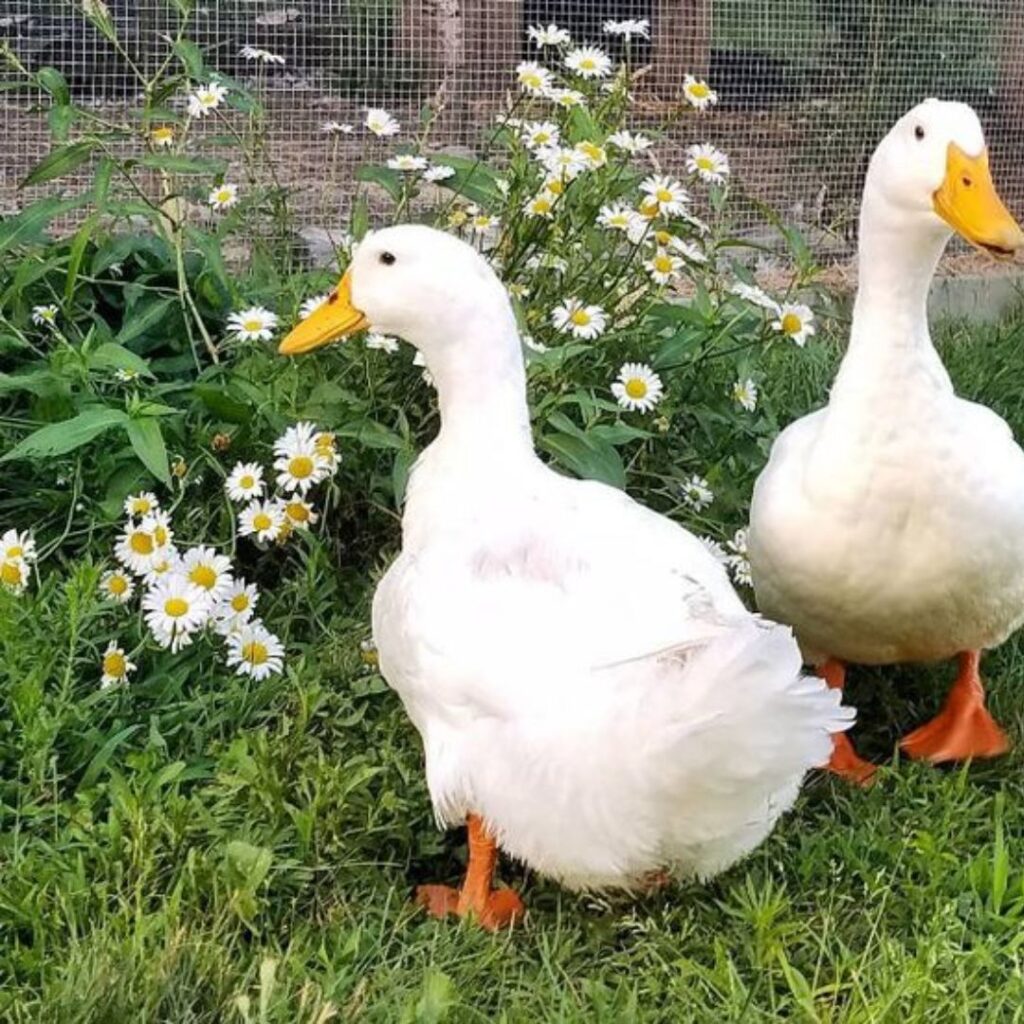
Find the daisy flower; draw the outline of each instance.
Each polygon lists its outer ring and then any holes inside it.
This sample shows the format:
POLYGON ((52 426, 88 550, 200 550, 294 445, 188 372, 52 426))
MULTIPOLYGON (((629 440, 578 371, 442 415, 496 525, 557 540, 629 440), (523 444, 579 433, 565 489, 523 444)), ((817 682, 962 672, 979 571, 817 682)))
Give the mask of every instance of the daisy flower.
POLYGON ((101 665, 102 670, 101 681, 101 688, 105 689, 115 685, 126 683, 130 674, 135 671, 137 666, 127 658, 124 650, 114 641, 110 641, 103 655, 101 665))
POLYGON ((546 95, 552 86, 553 76, 551 71, 535 61, 525 61, 518 64, 515 70, 518 82, 522 90, 531 95, 546 95))
POLYGON ((583 46, 570 51, 565 55, 564 63, 567 68, 585 79, 602 78, 607 76, 611 69, 611 60, 603 50, 595 46, 583 46))
POLYGON ((536 270, 541 269, 552 270, 558 273, 564 273, 568 268, 568 264, 564 257, 546 250, 541 253, 533 255, 527 259, 526 268, 530 270, 536 270))
POLYGON ((173 539, 173 530, 171 526, 169 514, 158 509, 145 516, 139 525, 140 529, 150 535, 158 552, 162 549, 169 547, 173 539))
POLYGON ((686 74, 684 81, 683 91, 686 99, 694 108, 702 111, 718 102, 717 93, 709 87, 705 81, 697 79, 694 75, 686 74))
POLYGON ((541 342, 536 340, 530 335, 525 334, 520 337, 523 344, 529 351, 539 354, 542 354, 548 351, 548 346, 541 342))
POLYGON ((663 396, 663 385, 659 375, 652 370, 649 365, 637 363, 626 363, 620 369, 618 378, 611 386, 611 390, 619 405, 624 409, 631 411, 649 412, 656 406, 663 396))
POLYGON ((707 257, 703 251, 696 245, 689 241, 673 235, 669 240, 668 247, 675 252, 680 254, 692 262, 699 263, 707 263, 707 257))
POLYGON ((256 306, 231 314, 228 319, 227 329, 234 333, 236 341, 269 340, 278 324, 278 317, 272 312, 263 307, 256 306))
POLYGON ((607 153, 604 147, 589 141, 581 141, 575 145, 574 150, 584 158, 588 167, 592 169, 596 169, 604 166, 607 162, 607 153))
POLYGON ((413 365, 423 367, 421 376, 423 381, 430 387, 436 387, 434 378, 430 371, 426 366, 425 358, 421 352, 417 350, 414 355, 413 361, 413 365))
POLYGON ((246 624, 227 638, 227 665, 237 667, 237 675, 248 675, 254 679, 261 680, 272 674, 277 674, 282 671, 284 648, 279 639, 257 621, 246 624))
POLYGON ((329 120, 322 123, 320 127, 320 131, 325 134, 351 134, 354 130, 354 125, 333 120, 329 120))
POLYGON ((686 164, 688 172, 696 174, 703 180, 715 184, 721 184, 730 173, 729 159, 726 153, 707 143, 688 146, 686 164))
POLYGON ((779 304, 760 287, 749 285, 743 282, 737 282, 729 287, 729 293, 760 307, 777 313, 781 310, 779 304))
POLYGON ((14 529, 9 529, 0 536, 0 558, 7 559, 21 559, 29 564, 35 563, 37 556, 36 546, 34 540, 28 531, 19 532, 14 529))
POLYGON ((370 132, 379 137, 388 137, 400 133, 400 123, 387 111, 380 108, 369 108, 364 122, 365 126, 370 132))
POLYGON ((722 544, 712 538, 702 535, 697 538, 711 556, 721 565, 727 566, 728 562, 728 555, 722 544))
POLYGON ((752 379, 748 378, 734 382, 731 389, 731 397, 740 407, 749 412, 755 411, 758 398, 758 389, 756 384, 752 379))
POLYGON ((17 595, 21 594, 27 585, 30 571, 28 563, 22 558, 6 558, 0 559, 0 585, 17 595))
POLYGON ((434 183, 449 179, 456 174, 455 168, 445 164, 429 165, 423 173, 423 177, 425 181, 434 183))
POLYGON ((571 180, 588 169, 588 161, 585 155, 574 148, 550 147, 537 152, 537 158, 549 172, 564 180, 571 180))
POLYGON ((227 94, 227 90, 217 82, 212 82, 207 85, 199 87, 188 99, 188 112, 191 117, 205 117, 212 111, 217 109, 227 94))
POLYGON ((151 586, 167 575, 179 569, 181 558, 179 553, 173 545, 169 545, 156 551, 152 557, 148 569, 143 576, 143 581, 146 586, 151 586))
POLYGON ((259 596, 258 587, 254 584, 247 584, 244 579, 236 579, 213 610, 212 614, 217 632, 226 635, 252 619, 259 596))
POLYGON ((115 371, 114 376, 117 381, 125 383, 129 383, 134 382, 139 379, 140 373, 136 371, 120 368, 115 371))
POLYGON ((637 155, 649 149, 653 144, 653 140, 641 133, 634 133, 627 130, 620 130, 609 136, 607 140, 608 144, 630 154, 637 155))
POLYGON ((125 604, 130 600, 134 592, 135 586, 133 580, 124 571, 116 569, 104 573, 100 580, 100 588, 105 598, 119 604, 125 604))
POLYGON ((158 548, 151 530, 143 525, 149 520, 145 519, 139 524, 130 522, 116 541, 114 549, 114 556, 123 565, 137 575, 145 575, 149 570, 158 548))
POLYGON ((284 524, 284 516, 278 503, 271 501, 256 500, 251 502, 239 513, 238 521, 239 535, 244 536, 254 536, 257 540, 266 542, 276 540, 279 535, 284 524))
POLYGON ((367 349, 383 351, 391 355, 399 349, 399 341, 393 337, 377 332, 371 331, 365 337, 365 345, 367 349))
POLYGON ((736 531, 732 539, 726 542, 726 547, 728 551, 727 562, 736 583, 746 586, 752 586, 752 580, 747 545, 747 529, 743 528, 736 531))
POLYGON ((556 198, 551 192, 544 190, 537 195, 527 200, 523 207, 523 211, 527 216, 548 219, 552 219, 554 205, 556 198))
POLYGON ((318 521, 319 515, 315 512, 314 507, 310 502, 296 495, 292 495, 281 503, 281 509, 285 518, 285 523, 293 529, 306 529, 318 521))
POLYGON ((606 20, 602 27, 604 34, 621 37, 628 42, 635 36, 646 39, 650 37, 650 23, 648 19, 626 19, 622 20, 606 20))
POLYGON ((658 248, 650 260, 645 261, 644 266, 655 283, 662 285, 668 284, 678 277, 680 271, 684 265, 684 260, 665 249, 658 248))
POLYGON ((552 310, 551 319, 555 328, 564 333, 571 333, 574 337, 590 340, 595 339, 603 333, 607 325, 607 315, 599 305, 586 305, 576 298, 569 298, 552 310))
POLYGON ((125 499, 123 508, 126 516, 134 518, 140 518, 158 510, 159 504, 155 495, 151 492, 139 492, 129 496, 125 499))
POLYGON ((208 203, 215 211, 222 211, 228 209, 237 203, 238 199, 238 186, 230 183, 224 183, 214 188, 209 194, 208 199, 208 203))
POLYGON ((680 183, 667 176, 657 175, 652 175, 640 183, 640 190, 648 196, 648 200, 652 205, 656 203, 656 212, 666 215, 677 215, 682 213, 689 200, 689 195, 680 183))
POLYGON ((199 545, 186 551, 181 560, 180 570, 190 582, 207 592, 212 603, 217 603, 227 594, 233 582, 230 559, 226 556, 219 554, 212 548, 205 545, 199 545))
POLYGON ((694 474, 681 483, 679 487, 679 492, 684 505, 696 512, 700 512, 712 504, 714 500, 714 494, 707 480, 698 474, 694 474))
POLYGON ((248 501, 262 496, 264 492, 263 467, 254 462, 244 463, 238 461, 226 479, 224 485, 227 496, 233 501, 237 502, 248 501))
POLYGON ((299 309, 298 315, 300 320, 306 319, 322 305, 326 302, 329 297, 327 293, 323 293, 311 297, 304 300, 299 309))
POLYGON ((389 169, 405 172, 416 172, 425 170, 428 166, 428 161, 425 157, 409 154, 401 154, 390 158, 386 162, 389 169))
POLYGON ((58 313, 58 307, 54 304, 34 306, 31 313, 31 319, 33 323, 38 326, 55 326, 56 320, 58 313))
POLYGON ((585 98, 583 94, 577 90, 566 88, 555 88, 547 90, 546 97, 559 106, 568 109, 585 105, 585 98))
POLYGON ((154 128, 150 131, 149 136, 152 145, 157 148, 165 148, 171 146, 174 140, 174 128, 165 125, 154 128))
POLYGON ((490 214, 478 212, 471 217, 470 224, 471 230, 476 233, 481 234, 498 227, 500 223, 500 219, 496 216, 490 214))
POLYGON ((552 23, 546 26, 540 25, 528 26, 526 36, 535 43, 538 49, 550 46, 566 45, 572 41, 568 31, 552 23))
POLYGON ((143 597, 142 605, 145 619, 154 638, 160 646, 176 651, 192 643, 192 635, 206 624, 212 608, 210 597, 207 591, 191 582, 182 572, 176 571, 168 574, 156 582, 143 597))
POLYGON ((245 45, 240 49, 239 54, 244 60, 259 62, 265 64, 270 64, 285 65, 285 57, 266 50, 248 45, 245 45))
POLYGON ((804 346, 808 338, 815 334, 816 330, 813 325, 814 315, 809 307, 803 304, 785 303, 778 308, 777 318, 772 325, 775 330, 783 334, 800 347, 804 346))
POLYGON ((520 129, 520 137, 522 141, 528 148, 540 150, 556 147, 560 140, 560 130, 556 124, 548 121, 531 121, 523 124, 520 129))

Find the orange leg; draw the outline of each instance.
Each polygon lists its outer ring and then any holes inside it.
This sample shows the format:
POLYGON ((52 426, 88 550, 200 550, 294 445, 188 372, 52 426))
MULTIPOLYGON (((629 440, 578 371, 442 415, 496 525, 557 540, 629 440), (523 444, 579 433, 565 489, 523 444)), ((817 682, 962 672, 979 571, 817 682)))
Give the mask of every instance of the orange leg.
POLYGON ((439 885, 419 886, 416 893, 416 903, 424 907, 431 916, 441 918, 452 914, 462 917, 472 914, 485 929, 494 931, 513 925, 522 919, 526 910, 519 896, 511 889, 496 890, 491 886, 497 858, 497 846, 478 815, 470 814, 467 819, 469 854, 466 876, 460 889, 439 885))
MULTIPOLYGON (((833 734, 833 750, 827 769, 854 784, 861 786, 869 786, 874 780, 876 766, 858 755, 846 733, 833 734)), ((842 661, 830 658, 817 667, 817 672, 831 688, 842 690, 845 684, 846 669, 842 661)))
POLYGON ((980 651, 970 651, 959 654, 959 672, 940 713, 932 720, 904 737, 899 746, 908 757, 938 762, 993 757, 1006 753, 1011 745, 1007 736, 986 709, 984 690, 979 671, 980 651))

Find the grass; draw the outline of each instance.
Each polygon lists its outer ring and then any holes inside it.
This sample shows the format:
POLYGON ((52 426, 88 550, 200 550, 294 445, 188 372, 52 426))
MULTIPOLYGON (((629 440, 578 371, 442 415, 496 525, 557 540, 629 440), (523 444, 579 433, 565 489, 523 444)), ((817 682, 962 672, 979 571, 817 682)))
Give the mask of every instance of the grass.
MULTIPOLYGON (((302 650, 283 679, 212 678, 188 655, 117 695, 97 693, 95 663, 110 617, 90 596, 98 569, 79 560, 29 599, 0 605, 0 1017, 15 1022, 321 1022, 332 1019, 373 1022, 752 1022, 1015 1021, 1024 1019, 1024 757, 1019 751, 994 764, 938 770, 893 760, 896 738, 937 709, 950 666, 854 672, 850 694, 861 707, 858 746, 888 764, 874 789, 861 793, 821 776, 811 779, 797 809, 753 857, 708 885, 681 884, 639 901, 572 896, 506 863, 502 878, 522 887, 532 913, 526 926, 510 937, 427 921, 408 906, 414 883, 457 878, 464 853, 459 834, 440 835, 431 823, 416 737, 396 698, 360 659, 359 642, 367 636, 368 585, 321 566, 273 595, 277 615, 289 608, 291 645, 302 650)), ((1019 329, 973 331, 951 324, 942 331, 948 364, 961 391, 993 406, 1024 434, 1024 388, 1019 329)), ((834 346, 785 353, 774 374, 793 416, 821 401, 838 355, 834 346)), ((1024 644, 1016 638, 985 660, 995 713, 1018 739, 1024 734, 1019 681, 1024 672, 1024 644)))

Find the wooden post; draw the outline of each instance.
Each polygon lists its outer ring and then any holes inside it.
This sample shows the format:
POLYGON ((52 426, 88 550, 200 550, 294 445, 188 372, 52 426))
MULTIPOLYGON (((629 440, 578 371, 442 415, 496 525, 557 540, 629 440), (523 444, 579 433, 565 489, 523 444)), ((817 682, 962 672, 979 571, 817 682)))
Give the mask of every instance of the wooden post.
POLYGON ((672 99, 680 93, 687 72, 704 78, 709 72, 712 28, 712 0, 653 0, 652 42, 653 46, 651 86, 662 99, 672 99))

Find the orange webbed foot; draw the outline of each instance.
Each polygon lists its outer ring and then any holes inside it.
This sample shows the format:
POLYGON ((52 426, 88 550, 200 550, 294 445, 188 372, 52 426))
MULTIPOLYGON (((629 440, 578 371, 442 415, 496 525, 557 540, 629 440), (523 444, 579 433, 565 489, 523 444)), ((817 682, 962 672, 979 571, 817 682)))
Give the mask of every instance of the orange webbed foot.
POLYGON ((979 657, 978 652, 966 652, 960 656, 960 671, 939 714, 929 722, 913 731, 901 740, 900 747, 908 757, 925 760, 935 763, 1001 756, 1010 750, 1011 743, 1006 733, 995 721, 985 706, 985 696, 978 669, 979 657))
POLYGON ((459 897, 459 890, 451 886, 430 884, 417 887, 414 899, 415 904, 425 909, 429 916, 438 919, 442 919, 457 912, 459 897))
MULTIPOLYGON (((827 766, 827 770, 852 784, 863 787, 870 786, 875 779, 877 766, 858 755, 851 741, 845 733, 833 734, 833 751, 827 766)), ((817 674, 825 680, 829 688, 844 690, 846 669, 844 663, 836 659, 830 658, 817 667, 817 674)))

